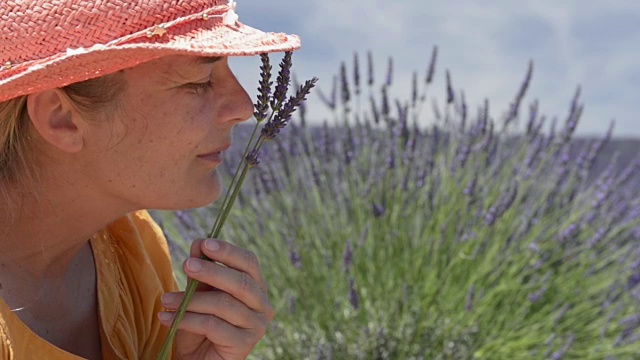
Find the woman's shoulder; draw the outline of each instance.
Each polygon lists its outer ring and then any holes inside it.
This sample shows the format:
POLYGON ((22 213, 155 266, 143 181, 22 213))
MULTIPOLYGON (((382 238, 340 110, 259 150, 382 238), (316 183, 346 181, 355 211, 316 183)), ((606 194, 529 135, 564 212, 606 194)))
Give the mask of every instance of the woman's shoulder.
POLYGON ((157 313, 163 309, 160 303, 160 295, 178 290, 174 275, 167 243, 162 231, 147 211, 135 211, 118 219, 91 239, 98 277, 98 285, 99 297, 103 304, 101 316, 108 337, 116 340, 123 347, 117 350, 127 358, 148 358, 142 353, 148 351, 157 351, 158 341, 164 338, 165 330, 155 319, 157 313))
POLYGON ((126 253, 127 257, 132 259, 147 258, 153 262, 159 261, 165 266, 167 260, 170 261, 170 255, 167 242, 162 230, 146 210, 139 210, 128 214, 118 219, 109 225, 107 230, 112 240, 112 244, 116 247, 118 251, 126 253))
POLYGON ((119 218, 93 237, 91 241, 98 277, 99 289, 105 291, 105 297, 119 297, 120 302, 130 302, 146 307, 155 307, 161 295, 165 292, 178 291, 167 243, 162 231, 151 217, 147 211, 136 211, 119 218), (119 290, 117 295, 112 293, 114 288, 119 290))
POLYGON ((174 281, 170 254, 167 241, 161 229, 151 216, 147 210, 140 210, 128 214, 111 223, 107 229, 111 250, 115 255, 122 271, 134 278, 140 278, 144 281, 149 281, 149 276, 158 277, 162 282, 163 287, 169 286, 168 280, 174 281))

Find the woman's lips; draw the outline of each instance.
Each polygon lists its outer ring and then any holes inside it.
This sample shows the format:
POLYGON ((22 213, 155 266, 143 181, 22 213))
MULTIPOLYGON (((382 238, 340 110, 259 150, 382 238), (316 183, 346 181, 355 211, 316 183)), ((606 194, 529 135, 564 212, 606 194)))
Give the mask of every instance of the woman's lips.
POLYGON ((216 152, 212 153, 200 155, 197 157, 206 161, 219 164, 223 162, 223 157, 222 152, 216 152))
POLYGON ((232 144, 228 143, 223 146, 213 150, 212 152, 196 156, 199 158, 210 162, 211 162, 219 164, 222 163, 223 159, 223 152, 230 148, 231 145, 232 144))

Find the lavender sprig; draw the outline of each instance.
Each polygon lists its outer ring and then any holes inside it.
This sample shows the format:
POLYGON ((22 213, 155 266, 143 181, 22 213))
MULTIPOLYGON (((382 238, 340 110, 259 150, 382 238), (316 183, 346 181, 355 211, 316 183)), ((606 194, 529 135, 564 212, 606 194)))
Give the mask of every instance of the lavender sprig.
POLYGON ((446 79, 447 99, 447 104, 450 104, 454 102, 454 92, 451 80, 451 78, 449 70, 446 70, 446 79))
POLYGON ((280 64, 280 70, 276 82, 276 86, 273 97, 270 102, 271 109, 275 112, 279 111, 282 104, 282 100, 285 98, 288 91, 291 80, 290 71, 292 64, 291 57, 292 59, 292 52, 286 52, 280 64))
POLYGON ((273 84, 271 80, 271 72, 272 68, 270 64, 268 54, 261 54, 260 56, 262 61, 261 70, 261 80, 259 81, 259 85, 257 98, 258 100, 254 106, 255 109, 254 116, 258 122, 262 121, 267 118, 269 107, 269 97, 271 94, 271 88, 273 84))
MULTIPOLYGON (((265 141, 274 138, 277 133, 288 124, 293 112, 300 106, 315 85, 318 79, 315 77, 301 85, 294 96, 285 101, 291 79, 292 53, 286 52, 280 65, 280 69, 273 95, 271 95, 271 68, 268 55, 261 55, 262 64, 260 85, 256 103, 254 104, 256 121, 256 125, 239 164, 211 231, 208 235, 209 239, 218 237, 236 199, 249 169, 257 166, 260 161, 260 148, 265 141), (260 126, 267 119, 259 138, 254 143, 254 138, 260 126), (269 107, 273 111, 268 115, 269 107), (270 129, 265 132, 265 128, 270 129)), ((166 359, 170 353, 173 340, 177 332, 178 326, 184 317, 188 306, 200 281, 189 279, 183 298, 175 314, 173 321, 158 357, 162 360, 166 359)), ((202 254, 201 259, 212 261, 202 254)))

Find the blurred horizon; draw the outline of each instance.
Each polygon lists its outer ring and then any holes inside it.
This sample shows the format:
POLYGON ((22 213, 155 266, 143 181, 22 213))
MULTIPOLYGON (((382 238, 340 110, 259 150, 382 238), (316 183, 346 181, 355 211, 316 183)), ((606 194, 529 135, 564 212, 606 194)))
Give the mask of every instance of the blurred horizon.
MULTIPOLYGON (((319 89, 326 94, 331 92, 332 80, 339 72, 341 61, 346 63, 351 79, 354 51, 359 54, 361 75, 366 78, 366 54, 370 49, 374 58, 376 84, 381 84, 386 76, 387 58, 393 56, 394 66, 391 98, 410 99, 413 71, 417 71, 419 81, 423 83, 433 46, 439 47, 434 83, 430 86, 423 125, 428 125, 431 118, 431 102, 435 99, 440 106, 446 98, 445 71, 449 69, 456 94, 464 91, 470 114, 488 98, 493 118, 498 118, 508 107, 525 77, 529 61, 534 63, 533 77, 521 109, 521 118, 525 117, 529 103, 537 99, 539 103, 539 113, 563 123, 577 87, 581 88, 581 101, 585 107, 576 132, 576 137, 600 137, 605 135, 611 121, 615 118, 614 139, 640 139, 640 123, 636 117, 640 109, 640 103, 636 99, 640 91, 640 46, 640 26, 640 2, 624 0, 613 3, 602 1, 579 2, 574 0, 557 3, 550 0, 517 2, 498 0, 483 5, 467 0, 453 1, 444 3, 431 0, 369 1, 365 0, 310 2, 240 0, 236 7, 241 22, 263 30, 299 34, 302 39, 303 48, 295 54, 293 71, 301 82, 315 75, 320 78, 319 89)), ((259 70, 259 58, 233 58, 232 66, 239 80, 253 98, 256 92, 259 70)), ((309 98, 307 119, 316 125, 333 116, 320 101, 317 90, 309 98)), ((277 55, 272 58, 276 69, 279 59, 277 55)))

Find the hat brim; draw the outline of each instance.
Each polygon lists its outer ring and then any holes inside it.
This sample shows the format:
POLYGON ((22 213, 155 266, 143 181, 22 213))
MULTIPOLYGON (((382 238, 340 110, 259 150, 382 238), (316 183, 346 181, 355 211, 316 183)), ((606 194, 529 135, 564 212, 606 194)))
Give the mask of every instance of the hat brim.
POLYGON ((219 22, 212 22, 211 27, 204 27, 200 24, 188 24, 172 28, 162 36, 143 37, 125 44, 115 45, 95 45, 89 48, 70 49, 63 53, 43 59, 15 65, 8 69, 0 71, 0 102, 47 89, 56 88, 102 76, 165 56, 174 55, 219 56, 248 56, 271 52, 292 51, 299 49, 301 45, 299 36, 264 32, 238 22, 234 26, 224 25, 219 22))

